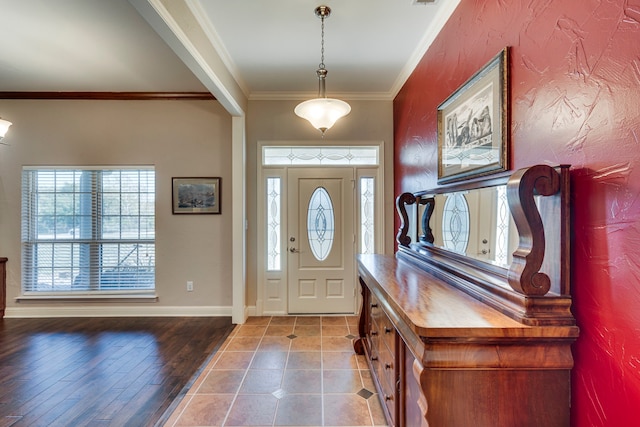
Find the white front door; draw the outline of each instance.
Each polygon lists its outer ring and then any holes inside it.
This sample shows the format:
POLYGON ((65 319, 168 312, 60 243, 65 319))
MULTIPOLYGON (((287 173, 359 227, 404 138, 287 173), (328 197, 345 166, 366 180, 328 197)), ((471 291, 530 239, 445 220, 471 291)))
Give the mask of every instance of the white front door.
POLYGON ((355 197, 353 168, 288 168, 288 215, 287 233, 288 279, 288 310, 289 314, 304 313, 353 313, 355 308, 355 285, 354 258, 355 254, 354 211, 355 197))

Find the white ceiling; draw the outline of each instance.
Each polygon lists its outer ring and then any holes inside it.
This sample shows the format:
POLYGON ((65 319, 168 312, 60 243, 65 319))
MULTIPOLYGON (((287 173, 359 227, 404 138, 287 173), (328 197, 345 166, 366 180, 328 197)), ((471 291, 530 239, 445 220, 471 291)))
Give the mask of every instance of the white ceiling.
MULTIPOLYGON (((437 0, 433 3, 419 4, 413 0, 165 0, 184 2, 192 12, 246 96, 253 99, 276 99, 317 92, 316 69, 320 60, 320 19, 314 15, 314 8, 323 3, 331 7, 333 13, 325 22, 325 63, 328 70, 327 95, 377 99, 392 99, 452 11, 460 0, 437 0)), ((108 91, 115 92, 148 91, 157 92, 206 91, 203 85, 147 22, 127 0, 0 0, 0 91, 108 91)))

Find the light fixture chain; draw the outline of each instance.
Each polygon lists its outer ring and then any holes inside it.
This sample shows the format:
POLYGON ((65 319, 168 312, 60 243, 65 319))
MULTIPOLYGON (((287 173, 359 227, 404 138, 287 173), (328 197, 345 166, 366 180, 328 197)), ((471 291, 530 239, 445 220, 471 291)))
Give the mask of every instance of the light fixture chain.
POLYGON ((302 102, 296 106, 294 110, 295 114, 307 120, 317 129, 321 131, 323 136, 326 130, 332 127, 337 120, 346 115, 352 110, 349 104, 338 99, 330 99, 326 97, 326 93, 325 84, 327 72, 324 62, 324 20, 331 14, 331 9, 327 6, 318 6, 315 10, 315 15, 321 19, 321 61, 316 72, 318 79, 318 97, 302 102))
POLYGON ((321 61, 319 65, 320 70, 325 68, 324 59, 324 20, 325 18, 323 14, 321 17, 321 61))

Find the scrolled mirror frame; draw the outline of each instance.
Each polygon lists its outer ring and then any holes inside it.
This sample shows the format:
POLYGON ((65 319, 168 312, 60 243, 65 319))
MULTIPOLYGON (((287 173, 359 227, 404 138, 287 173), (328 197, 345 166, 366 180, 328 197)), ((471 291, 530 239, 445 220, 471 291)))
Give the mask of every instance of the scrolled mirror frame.
POLYGON ((444 279, 475 297, 487 302, 495 308, 515 319, 531 325, 559 325, 576 324, 570 310, 570 238, 569 165, 554 166, 536 165, 521 169, 511 174, 501 174, 421 192, 401 194, 396 200, 396 206, 401 222, 397 237, 398 246, 397 257, 412 262, 444 279), (518 246, 513 253, 513 260, 507 269, 440 248, 433 245, 433 236, 428 224, 434 207, 434 194, 491 187, 506 184, 508 202, 518 233, 518 246), (546 245, 544 224, 535 201, 535 196, 558 196, 560 200, 560 217, 552 220, 559 221, 560 239, 559 254, 549 254, 560 271, 559 278, 560 283, 551 283, 549 276, 540 270, 545 258, 546 245), (410 218, 406 207, 414 204, 426 205, 424 218, 410 218), (409 232, 412 220, 421 223, 423 232, 418 238, 418 242, 413 242, 409 232))
POLYGON ((516 171, 511 177, 507 185, 507 195, 511 212, 519 235, 519 245, 513 254, 513 260, 508 271, 508 277, 509 283, 513 289, 525 295, 545 296, 551 288, 550 278, 547 274, 540 272, 545 253, 545 239, 544 226, 534 198, 535 194, 550 196, 560 192, 561 175, 554 169, 546 165, 537 165, 532 167, 516 171))

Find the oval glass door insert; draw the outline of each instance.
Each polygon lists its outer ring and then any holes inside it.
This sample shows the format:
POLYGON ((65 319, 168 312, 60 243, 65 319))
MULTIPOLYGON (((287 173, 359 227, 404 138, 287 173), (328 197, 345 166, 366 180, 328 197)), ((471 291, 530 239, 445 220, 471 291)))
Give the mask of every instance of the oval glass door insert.
POLYGON ((457 253, 465 254, 470 235, 470 216, 469 207, 466 199, 462 193, 453 193, 448 196, 444 204, 444 208, 442 226, 444 248, 457 253))
POLYGON ((334 238, 334 208, 329 194, 326 189, 322 187, 317 187, 310 198, 307 215, 307 226, 308 238, 312 252, 316 259, 320 261, 325 260, 330 253, 334 238))

